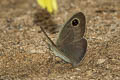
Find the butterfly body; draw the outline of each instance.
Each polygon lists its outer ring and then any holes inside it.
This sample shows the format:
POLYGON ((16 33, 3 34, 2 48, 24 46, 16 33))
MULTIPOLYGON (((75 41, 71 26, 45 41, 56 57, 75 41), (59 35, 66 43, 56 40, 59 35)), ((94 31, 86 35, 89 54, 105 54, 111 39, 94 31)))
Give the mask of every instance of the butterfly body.
POLYGON ((45 35, 48 40, 48 43, 55 55, 59 57, 65 61, 72 64, 74 66, 80 65, 79 64, 81 60, 82 60, 85 55, 87 47, 87 40, 83 37, 85 32, 85 24, 86 22, 85 17, 83 13, 79 12, 80 13, 77 13, 70 18, 61 29, 58 36, 56 43, 55 45, 52 41, 43 30, 42 28, 42 32, 43 31, 45 35))

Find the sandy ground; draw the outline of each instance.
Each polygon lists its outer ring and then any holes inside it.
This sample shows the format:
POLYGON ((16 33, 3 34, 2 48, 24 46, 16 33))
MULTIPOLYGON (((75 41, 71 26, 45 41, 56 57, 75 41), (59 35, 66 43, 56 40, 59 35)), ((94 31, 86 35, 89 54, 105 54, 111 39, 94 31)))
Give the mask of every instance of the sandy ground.
POLYGON ((0 80, 120 80, 120 0, 58 0, 59 6, 59 10, 56 14, 52 15, 51 15, 44 10, 43 10, 37 5, 35 0, 1 0, 0 3, 0 80), (88 47, 87 52, 85 58, 77 68, 70 68, 73 67, 69 64, 55 57, 49 49, 44 40, 45 40, 43 35, 40 31, 39 25, 45 28, 48 34, 52 39, 55 42, 59 27, 64 24, 66 20, 75 13, 80 11, 85 14, 87 22, 86 23, 86 32, 85 36, 88 42, 88 47))

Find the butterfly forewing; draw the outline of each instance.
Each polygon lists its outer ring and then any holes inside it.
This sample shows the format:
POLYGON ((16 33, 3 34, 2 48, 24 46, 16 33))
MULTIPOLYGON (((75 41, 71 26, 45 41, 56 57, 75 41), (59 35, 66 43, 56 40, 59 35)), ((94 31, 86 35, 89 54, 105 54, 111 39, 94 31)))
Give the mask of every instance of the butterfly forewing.
POLYGON ((85 17, 83 13, 79 12, 80 13, 77 13, 70 18, 65 24, 62 28, 60 32, 59 33, 58 38, 56 44, 59 45, 63 45, 63 43, 67 42, 68 43, 76 39, 79 39, 83 37, 85 32, 85 24, 86 22, 85 17), (80 23, 79 25, 74 27, 72 24, 72 22, 74 19, 78 19, 80 23))

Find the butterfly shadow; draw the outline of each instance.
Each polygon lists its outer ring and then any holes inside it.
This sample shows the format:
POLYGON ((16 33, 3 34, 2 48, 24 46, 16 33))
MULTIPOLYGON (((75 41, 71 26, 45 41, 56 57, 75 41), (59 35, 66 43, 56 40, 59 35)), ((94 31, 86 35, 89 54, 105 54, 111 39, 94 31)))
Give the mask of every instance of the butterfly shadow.
POLYGON ((43 30, 44 28, 46 32, 47 31, 49 33, 53 34, 57 32, 58 31, 57 28, 58 25, 54 22, 56 21, 53 21, 53 19, 52 14, 48 13, 47 11, 42 9, 38 9, 33 15, 34 15, 34 21, 33 19, 34 24, 38 26, 42 26, 43 28, 43 30))

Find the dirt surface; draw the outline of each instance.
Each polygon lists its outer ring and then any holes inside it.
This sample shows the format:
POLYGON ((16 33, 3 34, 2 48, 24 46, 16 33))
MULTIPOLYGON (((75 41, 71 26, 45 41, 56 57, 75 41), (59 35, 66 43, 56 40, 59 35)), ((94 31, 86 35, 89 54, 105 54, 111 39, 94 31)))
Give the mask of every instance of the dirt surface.
POLYGON ((37 4, 35 0, 1 0, 0 3, 0 80, 78 80, 76 79, 83 80, 120 80, 120 0, 58 0, 59 6, 59 10, 56 14, 52 15, 51 15, 44 10, 41 9, 37 4), (44 40, 44 36, 40 31, 39 25, 45 28, 48 34, 52 39, 54 42, 56 39, 57 33, 58 33, 57 29, 63 24, 64 24, 67 19, 75 13, 80 11, 84 13, 86 17, 87 22, 86 23, 86 32, 85 36, 88 42, 88 47, 87 52, 85 58, 77 68, 70 68, 73 67, 69 64, 55 57, 49 49, 44 40))

